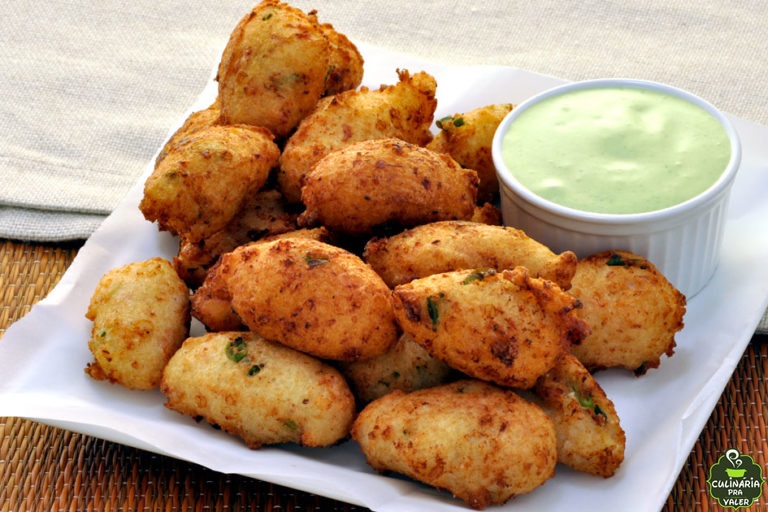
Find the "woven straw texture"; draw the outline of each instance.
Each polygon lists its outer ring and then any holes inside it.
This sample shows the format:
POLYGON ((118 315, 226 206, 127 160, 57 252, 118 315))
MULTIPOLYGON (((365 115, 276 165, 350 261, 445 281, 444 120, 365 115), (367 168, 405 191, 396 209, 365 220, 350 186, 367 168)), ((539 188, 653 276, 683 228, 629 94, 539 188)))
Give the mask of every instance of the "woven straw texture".
MULTIPOLYGON (((366 509, 257 480, 214 472, 200 466, 17 418, 0 418, 0 512, 47 511, 203 511, 313 511, 358 511, 366 509)), ((754 336, 688 459, 666 503, 665 511, 723 510, 707 492, 708 469, 729 447, 751 455, 757 464, 766 469, 768 449, 766 422, 768 415, 768 391, 765 384, 768 371, 768 336, 754 336)), ((30 244, 0 240, 0 335, 53 288, 79 249, 79 245, 54 245, 30 244)), ((768 511, 768 499, 764 494, 750 510, 768 511)), ((663 404, 659 404, 658 414, 663 414, 663 404)))

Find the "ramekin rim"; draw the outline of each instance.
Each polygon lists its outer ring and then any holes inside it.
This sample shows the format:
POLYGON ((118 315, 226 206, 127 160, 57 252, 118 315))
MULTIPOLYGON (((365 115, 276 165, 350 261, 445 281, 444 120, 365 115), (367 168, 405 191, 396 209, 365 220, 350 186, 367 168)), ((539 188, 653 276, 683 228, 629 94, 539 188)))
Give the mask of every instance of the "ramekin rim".
POLYGON ((727 116, 710 102, 693 93, 675 86, 655 81, 632 78, 599 78, 565 83, 544 90, 526 99, 514 107, 501 121, 496 130, 492 142, 492 157, 496 171, 497 177, 502 185, 513 190, 516 194, 533 205, 552 214, 581 221, 605 224, 646 224, 669 219, 695 209, 721 195, 734 179, 741 163, 741 142, 737 131, 727 116), (502 142, 510 124, 523 112, 544 99, 571 91, 612 86, 622 86, 652 89, 676 96, 700 106, 716 119, 724 129, 729 140, 731 148, 730 158, 724 170, 716 181, 704 191, 687 200, 666 208, 638 213, 607 213, 591 212, 565 206, 543 198, 520 183, 513 175, 504 162, 502 155, 502 142))

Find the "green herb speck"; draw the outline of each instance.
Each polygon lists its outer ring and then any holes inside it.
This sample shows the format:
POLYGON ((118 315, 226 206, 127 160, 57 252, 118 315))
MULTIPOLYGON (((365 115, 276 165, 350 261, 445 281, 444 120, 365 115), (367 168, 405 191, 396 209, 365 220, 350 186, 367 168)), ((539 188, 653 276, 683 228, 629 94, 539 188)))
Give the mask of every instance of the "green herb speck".
POLYGON ((243 339, 243 338, 239 336, 229 343, 226 348, 226 354, 229 359, 237 363, 244 359, 247 355, 247 345, 243 339))
POLYGON ((461 285, 466 285, 471 283, 475 281, 479 281, 483 280, 487 276, 496 274, 496 270, 491 268, 489 269, 480 271, 480 270, 471 273, 462 281, 461 285))
POLYGON ((436 327, 439 319, 439 311, 437 302, 433 296, 429 296, 427 299, 427 309, 430 320, 433 328, 436 327))
POLYGON ((330 259, 322 257, 315 257, 310 254, 305 254, 305 260, 309 268, 313 268, 323 264, 329 263, 330 259))

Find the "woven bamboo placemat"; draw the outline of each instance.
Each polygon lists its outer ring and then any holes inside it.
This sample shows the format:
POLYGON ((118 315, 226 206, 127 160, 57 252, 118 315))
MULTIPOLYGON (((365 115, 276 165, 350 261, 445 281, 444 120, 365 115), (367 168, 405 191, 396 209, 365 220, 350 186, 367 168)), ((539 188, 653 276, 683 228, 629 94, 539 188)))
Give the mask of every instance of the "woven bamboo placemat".
MULTIPOLYGON (((250 478, 218 473, 197 465, 22 419, 0 417, 0 512, 102 510, 224 511, 229 510, 276 511, 363 511, 367 509, 250 478)), ((706 483, 709 468, 729 447, 751 455, 757 464, 766 469, 768 450, 766 423, 768 416, 768 390, 765 383, 768 370, 768 336, 754 336, 690 455, 664 507, 665 512, 724 510, 709 496, 706 483)), ((79 244, 47 245, 0 241, 0 335, 52 289, 77 253, 79 244)), ((750 510, 768 511, 768 500, 764 494, 750 510)), ((659 404, 654 414, 663 414, 663 404, 659 404)))

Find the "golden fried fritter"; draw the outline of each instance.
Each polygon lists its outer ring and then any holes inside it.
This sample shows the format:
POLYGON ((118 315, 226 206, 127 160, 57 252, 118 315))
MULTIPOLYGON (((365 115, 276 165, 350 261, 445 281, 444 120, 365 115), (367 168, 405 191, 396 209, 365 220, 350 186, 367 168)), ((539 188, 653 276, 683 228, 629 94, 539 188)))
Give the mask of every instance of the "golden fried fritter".
POLYGON ((166 363, 188 335, 190 320, 189 291, 168 261, 158 257, 118 267, 109 271, 101 278, 90 301, 86 316, 93 324, 89 346, 95 360, 87 365, 85 372, 96 380, 107 380, 134 389, 151 389, 158 386, 166 363))
POLYGON ((332 151, 359 141, 394 137, 418 145, 425 145, 431 138, 430 126, 436 106, 436 83, 433 77, 423 71, 411 75, 405 70, 398 70, 398 84, 382 86, 376 91, 365 87, 358 90, 352 90, 322 99, 314 111, 303 120, 287 142, 280 160, 280 169, 278 173, 278 186, 288 201, 298 203, 301 199, 302 178, 321 158, 332 151))
POLYGON ((382 355, 364 360, 341 365, 341 371, 348 380, 359 402, 365 404, 397 389, 408 392, 447 383, 455 373, 449 366, 442 361, 429 355, 426 350, 404 334, 389 351, 382 355))
POLYGON ((620 466, 624 458, 626 438, 614 406, 601 387, 574 355, 567 354, 558 361, 555 367, 538 381, 534 389, 536 401, 554 422, 558 444, 558 461, 576 470, 604 477, 611 477, 620 466))
POLYGON ((201 286, 195 290, 191 297, 191 315, 202 323, 209 332, 245 330, 245 326, 240 318, 233 309, 231 303, 232 299, 227 286, 227 274, 229 267, 222 265, 221 258, 209 269, 201 286))
POLYGON ((330 56, 329 69, 325 86, 324 95, 328 96, 355 89, 361 84, 364 72, 364 60, 357 48, 345 35, 338 32, 329 22, 320 25, 330 44, 330 56))
POLYGON ((254 449, 266 445, 289 442, 312 447, 332 445, 347 437, 356 411, 353 396, 341 374, 329 365, 309 356, 266 340, 251 332, 224 332, 187 339, 168 364, 163 375, 161 390, 167 398, 166 407, 183 414, 202 418, 226 431, 243 439, 247 446, 254 449))
POLYGON ((502 225, 502 214, 500 209, 491 203, 485 203, 481 205, 478 205, 475 209, 471 221, 492 225, 502 225))
POLYGON ((445 385, 406 393, 398 391, 388 394, 365 407, 353 424, 351 435, 359 444, 369 464, 380 472, 393 471, 438 488, 446 489, 475 509, 503 503, 515 496, 532 491, 554 475, 557 455, 555 433, 552 422, 540 408, 526 401, 513 392, 478 381, 464 380, 445 385))
POLYGON ((270 133, 264 129, 241 125, 237 126, 213 126, 195 132, 188 136, 183 144, 171 148, 168 154, 162 159, 146 182, 140 209, 148 221, 157 221, 159 228, 181 236, 191 243, 196 243, 225 228, 241 208, 242 204, 265 184, 270 172, 279 159, 279 149, 273 141, 270 133))
POLYGON ((313 108, 324 93, 330 64, 331 46, 314 13, 309 14, 276 0, 264 0, 243 17, 232 32, 223 53, 217 74, 222 122, 228 124, 246 124, 265 127, 279 138, 288 135, 313 108))
POLYGON ((391 224, 407 227, 440 220, 471 218, 474 212, 478 178, 474 171, 463 169, 447 155, 442 155, 398 139, 376 139, 356 143, 330 153, 321 159, 304 178, 301 197, 307 209, 298 218, 299 226, 323 225, 333 231, 355 235, 371 233, 378 227, 391 224))
POLYGON ((228 265, 227 286, 232 298, 232 307, 249 329, 267 338, 324 359, 353 361, 383 354, 397 341, 399 335, 395 321, 390 291, 380 277, 357 256, 340 248, 310 239, 292 238, 253 243, 222 256, 223 265, 228 265))
POLYGON ((569 292, 584 305, 576 314, 591 327, 592 333, 579 345, 573 347, 573 354, 590 370, 614 367, 621 367, 632 370, 639 375, 659 366, 662 355, 673 356, 675 344, 675 334, 684 327, 683 320, 686 308, 686 298, 646 258, 624 251, 606 251, 582 259, 579 263, 569 292))
POLYGON ((211 126, 218 125, 220 117, 220 111, 218 99, 207 108, 190 114, 180 128, 174 132, 156 157, 155 166, 170 152, 172 148, 185 143, 188 136, 198 131, 211 126))
MULTIPOLYGON (((191 298, 192 316, 199 320, 209 331, 224 331, 243 330, 245 326, 237 314, 232 308, 231 301, 232 299, 227 286, 227 275, 230 271, 230 265, 223 265, 220 258, 206 273, 203 283, 193 294, 191 298)), ((330 238, 329 233, 323 228, 309 229, 300 229, 266 237, 260 241, 267 241, 284 238, 304 238, 327 242, 330 238)))
POLYGON ((498 180, 491 153, 492 140, 497 127, 506 115, 515 107, 511 104, 494 104, 477 108, 464 113, 444 118, 438 121, 439 132, 427 146, 431 150, 449 154, 464 167, 475 170, 478 174, 480 181, 478 198, 483 201, 490 201, 497 197, 499 192, 498 180))
POLYGON ((562 289, 568 290, 578 259, 573 252, 567 251, 557 255, 547 247, 529 237, 522 231, 514 228, 491 225, 467 221, 443 221, 420 225, 388 238, 373 238, 365 247, 364 258, 391 288, 417 278, 448 271, 463 269, 490 268, 500 270, 523 266, 529 269, 532 275, 553 281, 562 289))
POLYGON ((296 219, 299 213, 293 208, 288 208, 278 190, 264 189, 246 198, 239 211, 223 229, 198 242, 194 243, 182 238, 178 255, 173 260, 176 270, 189 286, 194 288, 200 285, 204 279, 208 269, 216 262, 221 254, 232 251, 238 246, 273 235, 288 232, 297 229, 296 219))
POLYGON ((463 270, 431 275, 396 287, 393 292, 396 318, 404 333, 421 345, 432 355, 472 377, 510 387, 528 388, 553 367, 557 359, 570 349, 570 345, 583 337, 587 327, 571 312, 578 307, 577 301, 550 281, 532 277, 524 266, 509 270, 463 270))

